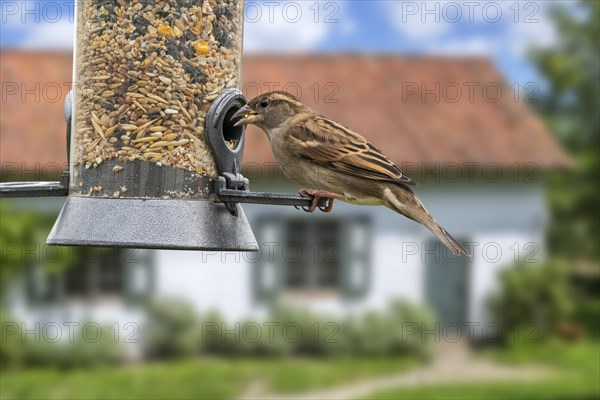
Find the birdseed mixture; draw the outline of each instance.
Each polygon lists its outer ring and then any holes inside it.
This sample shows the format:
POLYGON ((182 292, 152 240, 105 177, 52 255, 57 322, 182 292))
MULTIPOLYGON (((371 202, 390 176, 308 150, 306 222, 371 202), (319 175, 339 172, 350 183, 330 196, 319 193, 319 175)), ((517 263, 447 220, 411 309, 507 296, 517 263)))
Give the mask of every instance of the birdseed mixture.
MULTIPOLYGON (((79 173, 73 178, 75 187, 89 186, 83 182, 84 169, 99 168, 104 162, 113 174, 123 173, 129 162, 148 162, 157 167, 170 167, 214 179, 217 173, 214 161, 204 137, 205 116, 213 100, 226 88, 239 88, 242 36, 242 17, 243 2, 236 0, 81 0, 78 5, 76 64, 74 73, 75 89, 72 160, 79 173)), ((87 194, 98 195, 95 186, 87 194)))

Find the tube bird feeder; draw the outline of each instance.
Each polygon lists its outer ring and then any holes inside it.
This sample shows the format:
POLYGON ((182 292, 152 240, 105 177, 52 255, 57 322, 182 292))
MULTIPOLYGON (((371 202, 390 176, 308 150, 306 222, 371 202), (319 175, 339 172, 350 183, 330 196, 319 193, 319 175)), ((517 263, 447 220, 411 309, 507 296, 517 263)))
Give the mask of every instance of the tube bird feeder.
MULTIPOLYGON (((237 205, 234 213, 209 199, 212 184, 220 173, 206 138, 207 115, 213 102, 226 90, 240 88, 243 22, 243 2, 235 0, 153 0, 84 0, 77 3, 76 39, 73 78, 74 84, 70 126, 70 177, 69 196, 48 239, 48 244, 191 249, 257 250, 258 246, 241 207, 237 205)), ((243 130, 221 134, 221 141, 241 155, 243 146, 243 130)), ((230 105, 241 107, 244 103, 230 105)))

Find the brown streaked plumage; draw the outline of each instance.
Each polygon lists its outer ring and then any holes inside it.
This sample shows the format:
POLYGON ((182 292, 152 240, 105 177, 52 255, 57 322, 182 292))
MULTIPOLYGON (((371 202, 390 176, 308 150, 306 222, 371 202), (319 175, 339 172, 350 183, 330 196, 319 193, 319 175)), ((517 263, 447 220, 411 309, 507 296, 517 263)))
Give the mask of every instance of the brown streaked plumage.
POLYGON ((399 182, 409 185, 417 185, 415 181, 406 176, 377 148, 360 135, 337 123, 320 116, 303 120, 298 126, 292 127, 289 131, 289 144, 298 155, 321 166, 359 177, 391 182, 399 182))
POLYGON ((231 119, 237 119, 236 125, 254 124, 262 129, 267 134, 272 150, 286 177, 310 189, 302 189, 299 193, 313 196, 313 204, 309 211, 314 211, 319 197, 331 198, 325 211, 330 211, 335 198, 354 204, 371 205, 384 205, 405 216, 424 225, 434 234, 456 255, 469 254, 455 239, 436 222, 410 188, 418 184, 405 175, 376 147, 359 134, 336 122, 323 117, 287 92, 275 91, 258 96, 237 112, 231 119))

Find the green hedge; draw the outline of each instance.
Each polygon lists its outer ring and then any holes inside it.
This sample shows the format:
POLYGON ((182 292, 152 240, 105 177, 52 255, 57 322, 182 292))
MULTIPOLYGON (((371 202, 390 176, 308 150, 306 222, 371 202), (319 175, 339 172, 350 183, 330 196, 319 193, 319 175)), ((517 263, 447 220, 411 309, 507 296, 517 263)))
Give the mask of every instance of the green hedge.
POLYGON ((190 307, 181 301, 163 300, 151 304, 149 311, 150 319, 145 331, 144 343, 149 355, 163 357, 177 357, 201 353, 228 356, 252 356, 275 357, 294 355, 321 357, 356 355, 365 356, 411 355, 426 357, 430 355, 431 347, 424 334, 425 329, 432 330, 433 316, 427 308, 395 300, 385 310, 368 312, 344 318, 334 317, 278 304, 273 305, 270 318, 262 321, 243 320, 238 322, 228 322, 216 311, 195 316, 190 307))
POLYGON ((71 338, 65 337, 55 341, 53 337, 49 339, 42 336, 27 335, 23 337, 20 330, 21 322, 9 316, 0 319, 2 340, 0 347, 0 366, 10 368, 28 366, 55 366, 61 368, 86 367, 94 367, 119 363, 124 359, 124 352, 122 347, 114 340, 113 336, 108 334, 110 327, 98 325, 102 332, 99 336, 94 332, 88 331, 85 336, 81 330, 87 323, 81 323, 79 329, 75 329, 71 338), (16 326, 18 331, 14 334, 16 326))

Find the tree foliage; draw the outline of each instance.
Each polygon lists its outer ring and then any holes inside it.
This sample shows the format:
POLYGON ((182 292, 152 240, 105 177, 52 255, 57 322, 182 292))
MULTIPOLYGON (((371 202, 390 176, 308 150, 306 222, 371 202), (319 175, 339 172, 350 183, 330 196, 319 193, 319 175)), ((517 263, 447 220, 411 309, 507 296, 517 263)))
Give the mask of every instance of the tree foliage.
POLYGON ((46 214, 30 208, 15 207, 15 202, 9 199, 2 199, 0 203, 0 294, 3 293, 2 289, 11 282, 12 278, 23 272, 24 269, 36 265, 41 265, 53 271, 60 271, 72 264, 72 260, 67 257, 59 256, 63 253, 61 248, 50 249, 46 244, 46 238, 56 217, 56 214, 46 214))
POLYGON ((549 83, 550 91, 541 102, 542 112, 551 128, 574 159, 573 171, 556 173, 550 176, 550 192, 549 201, 553 216, 553 223, 550 230, 550 242, 553 253, 578 261, 597 261, 599 256, 599 228, 600 214, 598 204, 600 193, 600 155, 599 151, 600 109, 599 99, 600 77, 599 37, 600 1, 581 1, 575 6, 571 4, 553 7, 551 14, 559 34, 558 44, 550 49, 537 49, 532 54, 534 61, 549 83))

